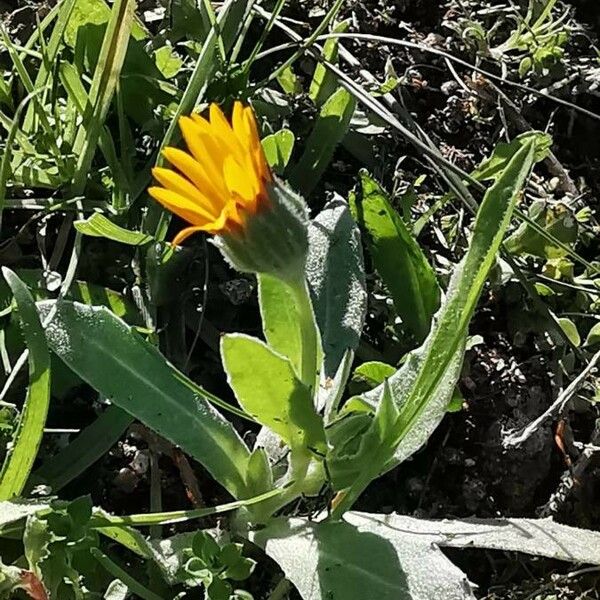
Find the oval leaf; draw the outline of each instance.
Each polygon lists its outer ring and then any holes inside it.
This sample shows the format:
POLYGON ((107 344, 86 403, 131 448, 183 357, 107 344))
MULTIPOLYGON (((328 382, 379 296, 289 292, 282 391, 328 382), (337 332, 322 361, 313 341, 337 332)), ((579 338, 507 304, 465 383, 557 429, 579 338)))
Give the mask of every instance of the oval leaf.
POLYGON ((356 349, 360 339, 366 311, 367 297, 360 234, 350 213, 348 204, 337 195, 309 225, 309 253, 306 269, 316 320, 320 331, 324 357, 324 365, 322 377, 333 379, 347 351, 356 349))
POLYGON ((234 391, 240 405, 259 422, 279 435, 284 442, 293 447, 319 448, 322 453, 324 449, 324 435, 322 419, 315 411, 309 389, 298 380, 289 360, 276 353, 263 342, 254 338, 240 334, 232 334, 221 337, 221 353, 224 367, 228 376, 228 382, 234 391))
MULTIPOLYGON (((61 302, 53 319, 45 332, 51 349, 76 373, 86 382, 118 406, 134 416, 150 428, 179 446, 206 467, 213 477, 237 498, 245 496, 245 477, 249 455, 249 450, 228 421, 210 403, 212 396, 194 383, 174 367, 148 342, 104 307, 96 307, 70 302, 61 302)), ((42 302, 39 306, 43 314, 49 311, 54 302, 42 302)))

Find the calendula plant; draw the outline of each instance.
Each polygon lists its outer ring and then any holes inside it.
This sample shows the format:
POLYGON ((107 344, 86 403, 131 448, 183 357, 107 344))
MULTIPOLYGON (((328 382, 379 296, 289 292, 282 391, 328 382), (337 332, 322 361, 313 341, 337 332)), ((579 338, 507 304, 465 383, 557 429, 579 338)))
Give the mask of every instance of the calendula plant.
MULTIPOLYGON (((58 507, 50 502, 27 504, 4 501, 0 532, 17 531, 25 518, 24 541, 27 563, 0 566, 5 590, 23 589, 35 594, 59 548, 64 549, 63 580, 76 598, 85 597, 89 556, 102 566, 116 594, 120 584, 146 598, 158 599, 97 547, 78 551, 98 544, 98 532, 157 566, 169 585, 204 586, 206 598, 248 597, 229 583, 246 577, 254 567, 231 538, 249 540, 275 559, 305 599, 363 598, 366 584, 376 597, 473 599, 466 577, 435 548, 439 545, 498 547, 557 557, 592 562, 600 559, 578 547, 579 539, 569 528, 560 529, 561 544, 548 544, 535 521, 522 520, 504 531, 499 543, 496 522, 450 524, 446 534, 433 522, 358 513, 350 510, 371 481, 413 455, 427 440, 448 409, 460 373, 470 319, 534 161, 544 157, 544 136, 522 137, 487 177, 493 181, 480 204, 467 253, 455 268, 441 301, 436 287, 432 301, 418 303, 420 346, 406 357, 399 369, 370 364, 371 390, 347 399, 344 394, 364 321, 367 298, 358 221, 370 236, 371 250, 376 253, 390 228, 403 229, 380 187, 365 171, 349 204, 337 195, 311 220, 304 200, 273 174, 264 155, 252 109, 235 102, 230 123, 216 104, 210 107, 208 120, 196 114, 179 122, 189 151, 167 147, 163 154, 173 168, 156 167, 152 197, 190 224, 175 237, 177 244, 194 232, 205 231, 235 269, 257 275, 264 340, 234 332, 221 337, 221 361, 240 408, 230 405, 199 386, 170 364, 149 341, 107 308, 63 300, 37 303, 50 349, 109 401, 194 457, 236 500, 213 509, 113 517, 84 503, 58 507), (225 534, 184 533, 167 540, 146 540, 133 527, 166 523, 236 510, 225 534), (319 495, 327 487, 335 494, 330 505, 312 520, 278 517, 279 511, 300 497, 319 495), (222 413, 222 409, 263 426, 250 449, 222 413), (67 533, 45 533, 61 514, 77 524, 74 546, 67 533)), ((47 383, 35 370, 46 370, 47 352, 40 344, 33 299, 22 281, 5 269, 20 314, 24 315, 34 384, 30 390, 35 402, 47 383)), ((27 481, 13 472, 23 453, 18 443, 0 482, 6 501, 20 493, 27 481)), ((407 278, 418 276, 420 259, 406 230, 407 278)), ((163 253, 153 242, 149 250, 155 255, 163 253)))
MULTIPOLYGON (((310 223, 305 202, 269 172, 251 109, 235 102, 230 125, 217 105, 211 105, 209 121, 198 115, 181 118, 181 128, 190 153, 167 147, 163 155, 178 171, 158 167, 153 174, 164 187, 153 187, 148 191, 157 200, 191 224, 174 238, 177 243, 195 231, 209 231, 228 262, 240 271, 256 274, 259 278, 261 311, 266 342, 240 333, 222 336, 221 357, 229 382, 242 409, 265 428, 245 470, 246 493, 266 492, 274 486, 284 490, 279 496, 249 509, 248 521, 264 523, 278 509, 301 495, 315 495, 327 483, 336 493, 331 518, 339 518, 349 509, 371 481, 409 456, 424 443, 445 412, 460 371, 469 320, 508 223, 514 205, 534 161, 534 142, 521 145, 484 199, 475 227, 471 248, 453 275, 444 303, 433 320, 422 346, 408 357, 403 366, 374 389, 341 405, 341 400, 366 310, 366 294, 358 231, 343 199, 335 199, 310 223), (284 443, 287 471, 279 477, 272 469, 278 458, 268 448, 284 443)), ((374 184, 365 173, 361 193, 352 200, 357 215, 368 209, 362 196, 374 184)))

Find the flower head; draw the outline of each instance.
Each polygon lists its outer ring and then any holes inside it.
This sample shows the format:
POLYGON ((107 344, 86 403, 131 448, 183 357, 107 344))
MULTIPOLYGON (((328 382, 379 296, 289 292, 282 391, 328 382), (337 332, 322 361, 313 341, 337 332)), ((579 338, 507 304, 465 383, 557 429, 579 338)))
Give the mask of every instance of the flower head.
POLYGON ((272 180, 272 175, 265 159, 252 109, 235 101, 230 125, 217 104, 211 104, 208 120, 197 114, 181 117, 179 124, 189 152, 169 146, 163 150, 163 155, 177 170, 159 167, 153 168, 153 175, 162 187, 155 186, 148 189, 149 194, 166 208, 188 222, 191 226, 182 230, 173 241, 176 246, 197 230, 215 234, 235 232, 244 227, 247 217, 254 215, 267 205, 269 200, 267 186, 272 180))
POLYGON ((203 231, 216 235, 214 241, 230 264, 242 272, 269 273, 286 280, 303 277, 308 247, 308 211, 305 201, 272 175, 264 155, 252 109, 235 102, 230 125, 217 104, 210 105, 208 121, 199 115, 181 118, 179 123, 189 152, 168 146, 162 153, 176 170, 159 167, 153 169, 153 175, 163 187, 149 187, 149 194, 169 210, 191 224, 173 238, 176 246, 194 232, 203 231))

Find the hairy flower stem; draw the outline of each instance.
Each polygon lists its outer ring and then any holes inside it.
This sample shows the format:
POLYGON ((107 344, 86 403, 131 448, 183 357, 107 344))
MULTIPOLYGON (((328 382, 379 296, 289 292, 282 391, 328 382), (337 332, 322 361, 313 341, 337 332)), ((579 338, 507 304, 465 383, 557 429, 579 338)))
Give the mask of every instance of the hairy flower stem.
MULTIPOLYGON (((302 349, 298 376, 303 384, 309 389, 312 396, 316 388, 318 378, 317 367, 319 338, 308 287, 303 269, 292 270, 284 281, 291 293, 295 304, 296 314, 300 328, 302 349)), ((287 487, 281 494, 258 504, 249 509, 250 521, 264 522, 276 512, 297 498, 308 489, 318 488, 325 479, 321 469, 315 468, 314 456, 310 450, 302 446, 290 448, 288 470, 281 483, 287 487)))
POLYGON ((301 365, 299 376, 302 382, 313 392, 317 381, 317 358, 318 338, 314 314, 307 284, 303 276, 301 279, 288 283, 290 289, 294 298, 301 331, 302 350, 301 365))

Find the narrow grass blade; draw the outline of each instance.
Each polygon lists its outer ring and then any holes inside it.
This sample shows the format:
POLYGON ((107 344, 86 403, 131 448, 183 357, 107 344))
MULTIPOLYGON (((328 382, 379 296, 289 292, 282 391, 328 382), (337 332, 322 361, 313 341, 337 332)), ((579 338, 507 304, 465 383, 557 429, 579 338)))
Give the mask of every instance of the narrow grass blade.
POLYGON ((18 308, 22 331, 29 350, 29 386, 12 447, 5 459, 0 476, 0 500, 6 500, 18 495, 22 492, 31 471, 42 437, 50 400, 50 355, 33 298, 24 283, 9 268, 3 268, 2 272, 14 295, 18 308))
POLYGON ((346 133, 356 106, 353 96, 341 87, 325 102, 316 121, 313 129, 307 141, 303 155, 293 169, 290 175, 290 182, 293 188, 306 196, 312 191, 330 162, 336 148, 346 133))
POLYGON ((105 554, 97 548, 91 547, 90 552, 91 554, 105 570, 118 580, 125 584, 130 591, 143 600, 163 600, 162 597, 151 591, 140 583, 114 562, 105 554))
MULTIPOLYGON (((63 35, 67 24, 74 7, 77 0, 67 0, 60 5, 59 10, 53 30, 45 52, 47 60, 42 61, 34 82, 34 90, 45 86, 50 75, 50 71, 47 67, 54 64, 63 41, 63 35)), ((25 117, 23 127, 24 131, 30 131, 33 123, 34 111, 30 108, 25 117)), ((42 39, 43 29, 43 24, 37 30, 38 39, 42 39)))
MULTIPOLYGON (((330 23, 334 20, 342 6, 344 0, 336 0, 333 4, 322 20, 313 32, 291 56, 281 65, 270 74, 267 80, 267 83, 275 80, 289 67, 309 49, 316 41, 320 35, 324 33, 330 23)), ((272 16, 260 7, 256 7, 257 12, 263 16, 272 16)))
POLYGON ((23 99, 17 108, 4 146, 4 150, 0 164, 0 229, 2 222, 2 214, 6 200, 6 195, 7 183, 10 173, 11 164, 12 146, 19 131, 19 122, 22 112, 33 98, 44 91, 43 87, 29 94, 23 99))
POLYGON ((128 45, 134 20, 135 0, 117 0, 112 8, 111 17, 107 27, 89 95, 89 103, 80 129, 74 144, 74 152, 79 158, 73 185, 74 193, 81 193, 85 185, 88 173, 98 142, 120 75, 128 45))
POLYGON ((37 97, 37 88, 34 84, 24 64, 4 28, 0 26, 0 30, 5 45, 15 68, 17 74, 24 88, 28 94, 32 95, 33 102, 33 106, 42 126, 47 134, 49 134, 49 144, 55 156, 59 159, 60 154, 53 131, 43 106, 37 97))
POLYGON ((126 516, 120 516, 104 515, 96 518, 95 527, 101 529, 107 526, 117 526, 121 525, 136 526, 164 525, 182 522, 228 512, 244 507, 259 503, 274 497, 282 493, 283 487, 248 499, 223 504, 212 507, 188 510, 184 510, 155 513, 148 513, 134 514, 126 516))

